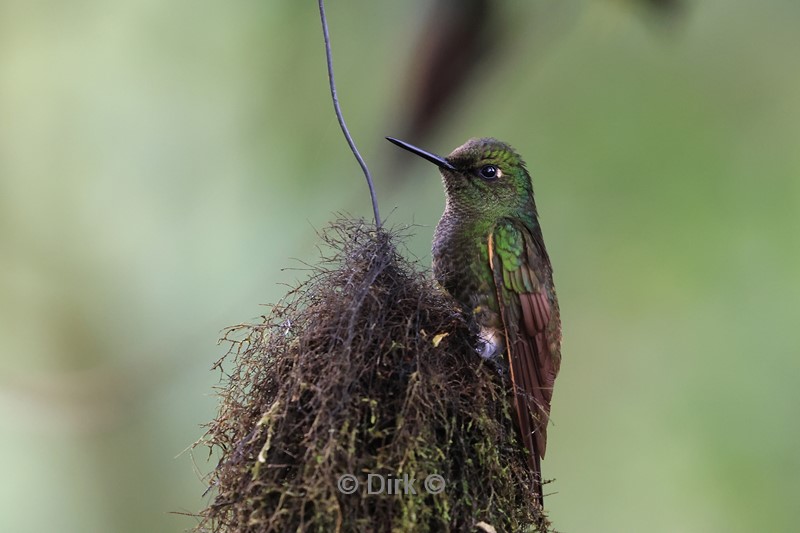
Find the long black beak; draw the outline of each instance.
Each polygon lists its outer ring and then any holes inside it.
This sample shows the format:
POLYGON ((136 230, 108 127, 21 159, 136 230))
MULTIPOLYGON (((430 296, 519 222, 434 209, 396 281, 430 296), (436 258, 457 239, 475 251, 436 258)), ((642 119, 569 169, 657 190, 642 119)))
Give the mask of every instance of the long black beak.
POLYGON ((435 154, 429 152, 410 144, 392 137, 386 137, 386 139, 394 144, 419 156, 435 164, 440 168, 455 171, 456 169, 453 165, 444 158, 435 154))

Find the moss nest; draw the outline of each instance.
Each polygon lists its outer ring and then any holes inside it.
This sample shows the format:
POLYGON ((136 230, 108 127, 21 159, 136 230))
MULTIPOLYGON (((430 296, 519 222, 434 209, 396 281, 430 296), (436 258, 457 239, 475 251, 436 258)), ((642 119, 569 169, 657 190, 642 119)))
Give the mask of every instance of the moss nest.
POLYGON ((230 532, 336 532, 547 531, 547 522, 533 498, 533 480, 513 423, 507 385, 494 367, 475 354, 475 333, 459 306, 431 280, 431 276, 398 254, 396 243, 401 237, 361 221, 341 220, 322 233, 325 245, 321 264, 258 324, 229 327, 223 340, 230 342, 230 351, 214 366, 223 371, 219 413, 202 440, 220 460, 208 478, 215 495, 201 514, 197 531, 230 532), (360 484, 351 495, 352 484, 338 485, 344 474, 354 475, 360 484), (434 483, 431 473, 445 479, 444 489, 434 483))

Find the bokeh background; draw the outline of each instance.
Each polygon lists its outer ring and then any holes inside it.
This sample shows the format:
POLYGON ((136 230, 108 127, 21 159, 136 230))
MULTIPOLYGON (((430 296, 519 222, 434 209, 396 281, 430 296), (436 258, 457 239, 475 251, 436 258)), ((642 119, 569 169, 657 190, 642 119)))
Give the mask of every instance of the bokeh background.
MULTIPOLYGON (((431 233, 444 205, 436 170, 387 144, 382 136, 413 132, 411 141, 445 154, 471 136, 496 136, 515 145, 530 164, 565 321, 564 361, 555 396, 545 475, 556 478, 548 504, 555 526, 566 532, 796 532, 800 460, 800 3, 783 0, 678 2, 544 1, 495 3, 458 37, 466 53, 457 69, 444 70, 433 120, 415 123, 439 24, 452 20, 435 1, 375 2, 363 0, 328 4, 341 101, 350 127, 375 175, 382 210, 390 225, 416 224, 407 248, 427 266, 431 233)), ((256 320, 292 281, 303 278, 302 263, 316 258, 317 231, 339 211, 371 215, 364 181, 342 138, 330 106, 316 2, 253 0, 226 3, 199 1, 2 0, 0 15, 0 532, 170 532, 193 527, 192 513, 205 506, 203 476, 214 464, 203 450, 182 454, 215 413, 213 362, 225 352, 215 341, 227 325, 256 320)))

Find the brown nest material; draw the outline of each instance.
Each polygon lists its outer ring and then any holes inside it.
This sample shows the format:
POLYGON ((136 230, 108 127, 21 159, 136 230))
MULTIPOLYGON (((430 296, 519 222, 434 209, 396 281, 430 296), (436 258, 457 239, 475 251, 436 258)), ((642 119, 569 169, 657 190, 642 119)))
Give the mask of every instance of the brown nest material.
POLYGON ((230 327, 223 339, 231 342, 231 350, 215 367, 230 367, 220 387, 220 411, 201 442, 221 457, 210 476, 210 485, 216 492, 209 506, 201 512, 197 531, 230 532, 341 532, 546 531, 546 521, 532 496, 533 482, 512 421, 507 386, 496 369, 475 354, 473 331, 456 303, 396 250, 394 235, 362 222, 348 220, 336 222, 322 237, 332 253, 313 269, 310 279, 294 290, 258 324, 230 327), (355 475, 360 484, 353 494, 345 494, 338 484, 343 474, 355 475), (445 479, 444 491, 432 484, 428 491, 424 481, 433 473, 445 479))

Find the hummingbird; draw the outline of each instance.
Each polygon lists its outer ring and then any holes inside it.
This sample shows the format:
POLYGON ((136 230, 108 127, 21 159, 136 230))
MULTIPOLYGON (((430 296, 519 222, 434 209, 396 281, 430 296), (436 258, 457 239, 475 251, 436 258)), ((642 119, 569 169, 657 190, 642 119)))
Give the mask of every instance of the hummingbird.
POLYGON ((432 265, 434 276, 440 285, 461 304, 474 320, 479 330, 479 344, 476 349, 482 357, 500 362, 510 378, 516 425, 528 454, 528 464, 533 474, 535 499, 543 506, 541 462, 545 455, 548 423, 554 383, 560 367, 561 323, 550 260, 544 243, 533 194, 532 182, 525 163, 510 145, 492 138, 471 139, 444 158, 398 139, 387 137, 389 141, 435 164, 440 170, 446 195, 445 210, 435 230, 432 248, 432 265))

